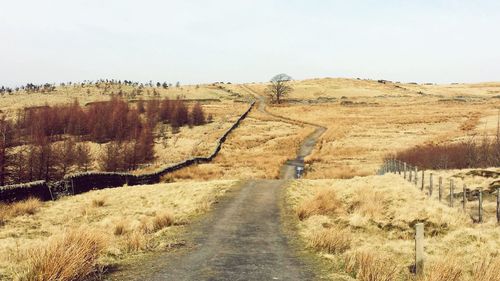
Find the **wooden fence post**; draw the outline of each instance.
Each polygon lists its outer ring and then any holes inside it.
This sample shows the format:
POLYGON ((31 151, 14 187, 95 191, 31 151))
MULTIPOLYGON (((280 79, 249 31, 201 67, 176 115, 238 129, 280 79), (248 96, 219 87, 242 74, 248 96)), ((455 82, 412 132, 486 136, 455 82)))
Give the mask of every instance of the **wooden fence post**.
POLYGON ((466 186, 464 183, 463 188, 463 210, 466 211, 467 198, 466 195, 466 186))
POLYGON ((442 199, 442 178, 440 175, 438 185, 438 196, 440 203, 442 199))
POLYGON ((407 165, 405 161, 403 164, 404 171, 404 175, 403 173, 404 177, 405 181, 407 178, 407 165))
POLYGON ((423 275, 424 265, 424 224, 422 223, 417 223, 415 226, 415 231, 416 229, 415 236, 415 272, 417 276, 421 276, 423 275))
POLYGON ((414 183, 416 187, 418 184, 418 167, 415 167, 414 178, 414 183))
POLYGON ((453 207, 453 197, 454 183, 452 178, 450 181, 450 201, 449 199, 450 203, 450 207, 453 207))
POLYGON ((412 181, 412 169, 410 165, 409 170, 409 175, 408 179, 411 184, 412 181))
POLYGON ((483 200, 482 189, 480 189, 479 192, 479 207, 478 205, 479 211, 479 223, 482 223, 483 221, 483 208, 482 210, 483 200))
POLYGON ((429 180, 429 197, 431 197, 433 192, 433 173, 430 173, 429 180))
POLYGON ((421 189, 423 192, 424 188, 424 182, 425 184, 424 177, 425 177, 424 174, 424 170, 422 170, 421 175, 422 180, 421 183, 421 189))
POLYGON ((497 191, 497 205, 496 209, 497 223, 500 223, 500 188, 498 188, 497 191))

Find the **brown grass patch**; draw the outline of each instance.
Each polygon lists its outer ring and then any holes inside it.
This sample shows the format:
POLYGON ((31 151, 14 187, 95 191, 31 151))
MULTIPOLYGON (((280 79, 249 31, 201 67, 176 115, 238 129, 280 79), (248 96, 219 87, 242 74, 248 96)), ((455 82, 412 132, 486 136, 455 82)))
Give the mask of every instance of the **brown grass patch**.
POLYGON ((128 253, 129 252, 137 252, 142 250, 146 250, 148 247, 148 242, 149 240, 146 234, 141 231, 134 231, 130 233, 125 237, 125 247, 128 253))
POLYGON ((173 214, 169 212, 164 212, 155 216, 152 221, 153 229, 154 233, 155 232, 169 226, 173 225, 173 224, 175 221, 173 214))
POLYGON ((371 217, 369 218, 381 217, 384 212, 384 205, 385 197, 383 192, 370 187, 364 187, 358 192, 354 194, 351 204, 351 208, 359 213, 364 216, 371 217))
POLYGON ((334 228, 323 229, 319 231, 313 232, 309 240, 309 245, 313 248, 319 251, 323 251, 332 254, 337 254, 342 253, 349 249, 351 244, 351 234, 348 228, 342 229, 337 227, 332 227, 334 228))
POLYGON ((98 208, 96 207, 101 207, 105 206, 106 200, 103 198, 94 198, 92 201, 92 206, 98 208))
POLYGON ((26 254, 26 264, 25 271, 20 274, 20 280, 26 280, 40 281, 49 280, 88 280, 98 275, 99 271, 98 260, 99 256, 106 246, 106 240, 102 234, 85 229, 67 231, 64 235, 51 238, 48 242, 39 246, 29 250, 26 254))
POLYGON ((127 228, 127 222, 124 220, 122 220, 115 224, 113 233, 115 234, 113 235, 120 236, 126 234, 128 229, 127 228))
POLYGON ((425 270, 425 275, 418 280, 425 281, 457 281, 462 280, 464 273, 462 267, 463 266, 458 259, 451 256, 448 256, 433 264, 432 264, 428 270, 425 270))
POLYGON ((39 209, 43 203, 39 199, 33 198, 29 198, 29 199, 21 201, 8 204, 0 204, 0 226, 5 224, 9 218, 13 218, 18 216, 27 215, 32 215, 36 213, 39 209))
POLYGON ((387 257, 372 252, 364 251, 350 254, 345 257, 345 271, 356 277, 357 280, 364 281, 390 281, 397 280, 398 273, 398 269, 395 261, 387 257))
POLYGON ((306 201, 300 205, 297 209, 296 213, 300 220, 303 220, 311 216, 316 215, 327 215, 334 214, 338 212, 342 209, 342 202, 338 199, 336 194, 334 190, 329 189, 325 189, 320 191, 310 200, 306 201))
POLYGON ((492 258, 489 258, 485 259, 474 269, 473 273, 473 277, 472 279, 476 281, 494 281, 499 280, 500 276, 500 257, 496 257, 492 258))

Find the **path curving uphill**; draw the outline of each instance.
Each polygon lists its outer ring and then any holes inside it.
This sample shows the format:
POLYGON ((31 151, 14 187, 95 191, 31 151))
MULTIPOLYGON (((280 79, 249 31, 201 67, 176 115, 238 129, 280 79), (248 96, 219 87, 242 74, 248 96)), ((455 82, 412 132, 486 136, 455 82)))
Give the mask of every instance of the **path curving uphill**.
MULTIPOLYGON (((281 207, 283 187, 287 179, 294 178, 294 167, 285 165, 282 171, 282 180, 253 180, 244 182, 229 195, 225 196, 210 214, 201 220, 188 227, 188 241, 192 241, 193 246, 178 251, 163 253, 140 263, 131 266, 110 275, 107 280, 315 280, 319 279, 314 262, 304 258, 296 248, 292 246, 291 238, 287 234, 283 226, 283 214, 281 207)), ((297 153, 297 159, 301 159, 310 154, 317 140, 326 129, 319 127, 305 139, 297 153)), ((265 109, 264 100, 260 97, 259 110, 269 114, 265 109)))

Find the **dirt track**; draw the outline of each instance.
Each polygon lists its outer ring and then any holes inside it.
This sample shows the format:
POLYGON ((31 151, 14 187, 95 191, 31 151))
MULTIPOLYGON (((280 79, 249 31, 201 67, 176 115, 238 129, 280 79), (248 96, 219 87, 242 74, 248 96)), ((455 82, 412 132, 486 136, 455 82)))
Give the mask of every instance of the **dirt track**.
MULTIPOLYGON (((314 265, 302 258, 294 248, 284 231, 282 213, 280 208, 281 194, 285 180, 293 178, 295 173, 295 167, 284 165, 281 175, 282 180, 253 180, 242 183, 240 187, 231 194, 222 199, 213 212, 203 219, 189 227, 189 233, 188 241, 193 241, 193 247, 174 252, 164 253, 141 263, 134 265, 109 276, 107 280, 314 280, 319 278, 315 275, 314 265)), ((297 154, 297 159, 302 159, 310 153, 320 135, 324 132, 324 128, 318 127, 303 143, 297 154)), ((266 111, 262 101, 259 110, 266 111)))

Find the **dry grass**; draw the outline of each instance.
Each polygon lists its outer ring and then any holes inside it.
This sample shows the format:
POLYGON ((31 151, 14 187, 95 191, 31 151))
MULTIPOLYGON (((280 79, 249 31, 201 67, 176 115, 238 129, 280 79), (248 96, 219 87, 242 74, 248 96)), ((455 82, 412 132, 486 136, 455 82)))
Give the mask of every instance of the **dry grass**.
POLYGON ((358 280, 363 281, 392 281, 397 279, 399 274, 399 270, 395 261, 385 256, 371 252, 363 251, 365 252, 357 252, 346 255, 344 263, 346 272, 353 276, 358 280))
POLYGON ((335 191, 326 189, 318 192, 313 198, 302 203, 297 209, 296 213, 300 220, 303 220, 311 216, 316 215, 332 215, 342 210, 342 203, 337 197, 335 191))
MULTIPOLYGON (((22 267, 20 262, 24 259, 18 255, 30 249, 41 249, 46 247, 46 240, 62 241, 59 234, 69 230, 77 232, 81 229, 99 229, 95 233, 105 238, 108 242, 99 256, 99 264, 103 266, 111 264, 118 264, 124 259, 133 258, 141 252, 156 251, 164 249, 168 245, 182 239, 184 224, 188 223, 194 218, 210 210, 213 203, 235 185, 236 181, 215 181, 213 182, 200 182, 163 184, 143 186, 124 187, 94 191, 79 195, 63 198, 57 201, 42 203, 39 209, 33 215, 12 217, 0 229, 0 276, 8 280, 13 279, 16 273, 21 274, 26 271, 26 267, 22 267), (100 207, 94 207, 94 202, 104 202, 100 207)), ((95 235, 90 230, 89 235, 95 235)))
MULTIPOLYGON (((449 143, 459 140, 469 134, 482 134, 485 129, 489 135, 495 134, 497 110, 500 106, 500 99, 493 98, 492 89, 499 90, 499 84, 488 84, 449 86, 419 86, 404 84, 384 84, 366 80, 338 79, 314 79, 294 82, 295 91, 290 98, 305 100, 314 100, 315 104, 293 103, 270 107, 269 111, 282 116, 317 124, 327 127, 327 131, 322 136, 312 155, 305 159, 308 164, 306 178, 315 179, 340 178, 350 178, 374 173, 387 153, 391 153, 418 145, 430 143, 449 143), (421 95, 417 92, 428 90, 436 94, 421 95), (463 102, 445 101, 459 97, 463 102), (349 106, 342 105, 342 101, 349 101, 353 104, 349 106), (461 92, 460 97, 455 92, 458 88, 461 92)), ((262 94, 266 85, 247 85, 257 92, 262 94)))
POLYGON ((272 179, 279 178, 280 174, 280 169, 286 160, 295 158, 297 150, 300 144, 315 128, 309 127, 303 127, 298 125, 286 123, 254 109, 249 115, 231 135, 227 139, 220 152, 213 162, 186 168, 167 176, 166 181, 193 180, 234 179, 253 179, 257 178, 266 179, 272 179))
POLYGON ((323 251, 327 253, 334 254, 339 254, 344 252, 350 248, 351 244, 351 234, 348 228, 344 229, 337 227, 330 227, 332 228, 323 229, 312 233, 311 237, 309 239, 309 245, 313 248, 319 251, 323 251))
POLYGON ((316 214, 297 221, 299 234, 306 245, 317 250, 319 254, 331 262, 334 267, 340 269, 339 274, 354 276, 360 280, 413 280, 410 269, 414 263, 414 224, 422 221, 425 226, 426 264, 426 280, 483 280, 498 280, 489 278, 498 272, 499 264, 497 256, 500 243, 497 224, 491 220, 483 224, 473 224, 469 216, 457 208, 451 208, 439 202, 434 198, 430 199, 413 184, 403 180, 400 176, 389 174, 382 176, 359 177, 347 180, 300 180, 292 182, 286 191, 286 202, 295 210, 310 203, 319 191, 330 190, 343 205, 343 211, 330 213, 316 214), (350 239, 350 247, 342 250, 336 250, 336 241, 343 241, 343 237, 350 239), (465 257, 458 264, 449 257, 465 257), (484 260, 484 256, 493 257, 492 260, 484 260))
POLYGON ((114 235, 118 236, 126 234, 128 231, 127 221, 123 220, 122 220, 115 224, 113 234, 114 232, 114 235))
POLYGON ((425 275, 418 280, 425 281, 459 281, 463 279, 464 274, 461 261, 455 257, 449 256, 435 262, 427 269, 425 269, 425 275))
POLYGON ((169 212, 163 212, 163 213, 156 215, 152 220, 153 227, 153 231, 155 232, 169 226, 173 225, 175 220, 173 214, 169 212))
POLYGON ((20 280, 38 281, 61 280, 59 281, 82 280, 89 280, 99 274, 99 269, 98 258, 105 248, 107 243, 105 236, 101 233, 86 229, 70 230, 65 234, 52 237, 49 241, 27 251, 25 258, 25 265, 19 277, 20 280))
POLYGON ((34 198, 29 199, 25 200, 8 204, 0 204, 0 226, 4 225, 9 219, 24 215, 34 215, 38 211, 42 204, 41 200, 34 198))
POLYGON ((500 275, 500 257, 490 257, 492 258, 487 258, 483 259, 481 263, 478 264, 474 270, 472 278, 472 280, 481 281, 495 281, 499 279, 500 275))
POLYGON ((105 205, 106 201, 104 198, 94 198, 92 201, 92 206, 97 208, 99 207, 103 207, 105 205))

